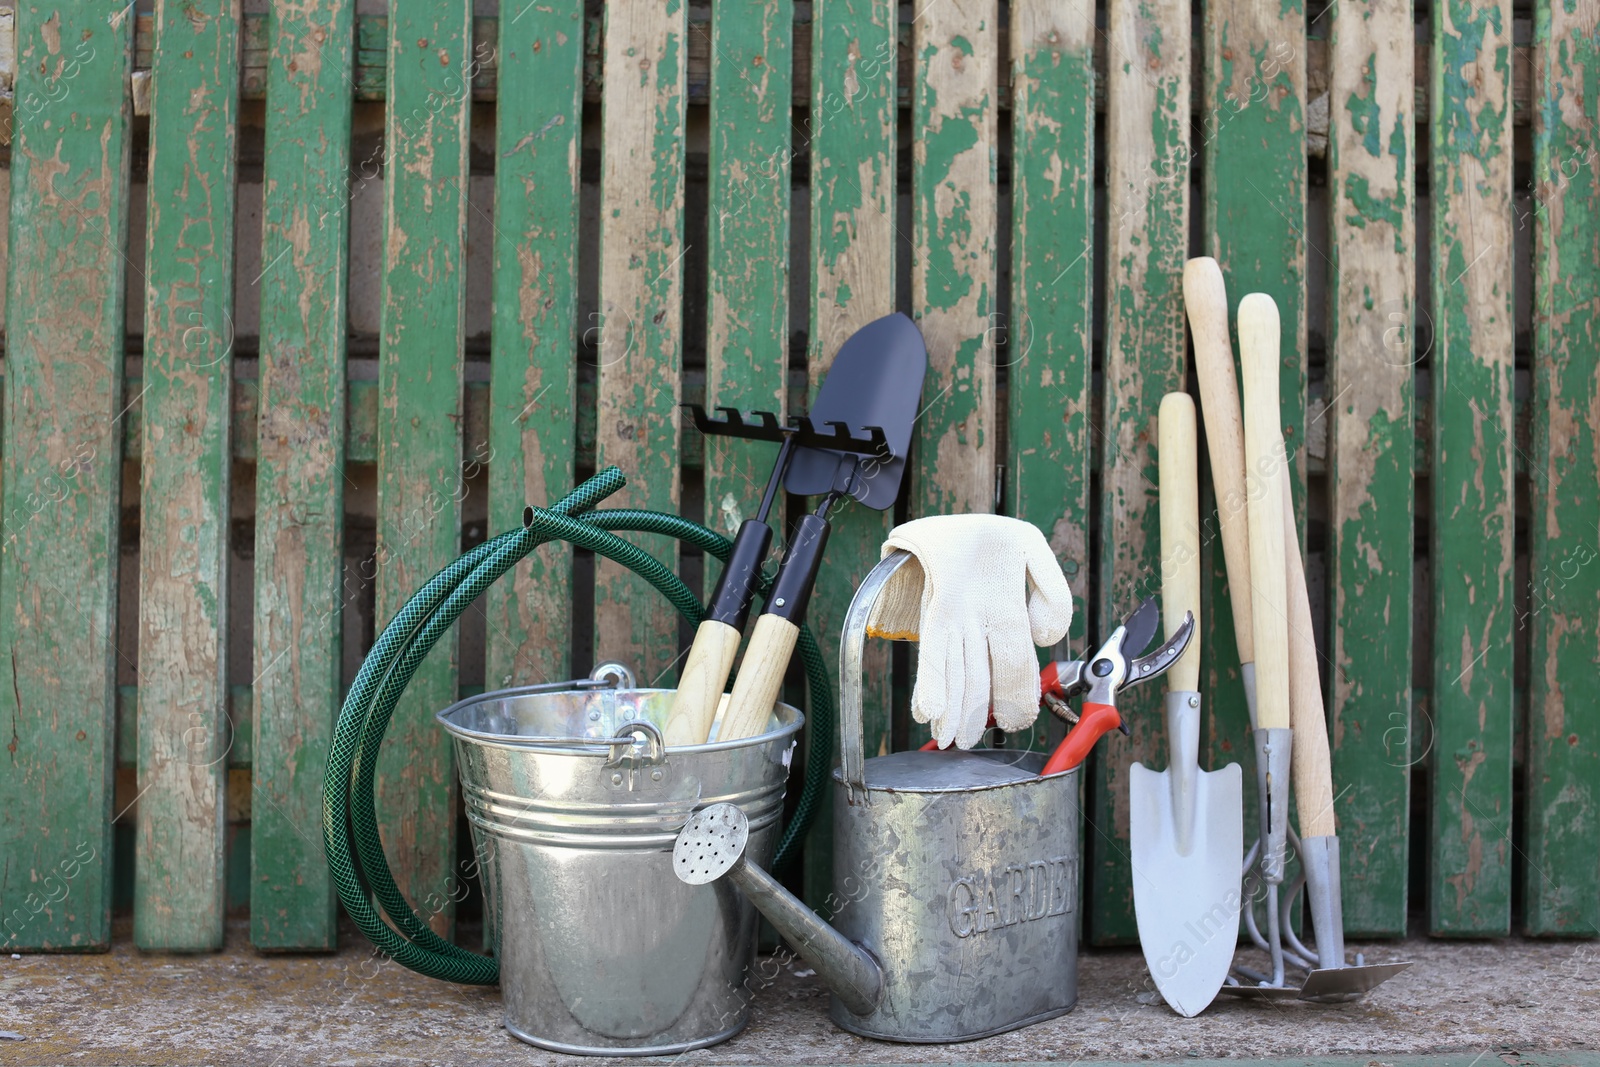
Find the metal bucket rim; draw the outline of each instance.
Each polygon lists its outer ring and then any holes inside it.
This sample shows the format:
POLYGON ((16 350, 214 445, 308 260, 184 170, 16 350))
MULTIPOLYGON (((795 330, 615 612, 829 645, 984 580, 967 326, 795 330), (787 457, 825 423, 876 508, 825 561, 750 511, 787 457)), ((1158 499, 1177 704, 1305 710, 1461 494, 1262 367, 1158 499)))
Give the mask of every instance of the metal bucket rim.
MULTIPOLYGON (((654 693, 673 693, 677 690, 654 687, 638 687, 626 689, 603 685, 573 686, 569 689, 555 690, 546 684, 492 690, 462 699, 435 714, 435 718, 452 736, 483 746, 556 753, 589 758, 609 758, 615 746, 611 739, 546 735, 527 736, 484 732, 467 729, 452 721, 451 716, 472 706, 493 699, 584 691, 649 694, 654 693)), ((725 741, 716 741, 690 746, 673 746, 665 751, 673 753, 707 753, 759 745, 797 733, 805 722, 805 715, 798 707, 779 701, 773 708, 781 721, 777 729, 757 735, 725 741), (794 717, 784 722, 786 713, 794 717)))

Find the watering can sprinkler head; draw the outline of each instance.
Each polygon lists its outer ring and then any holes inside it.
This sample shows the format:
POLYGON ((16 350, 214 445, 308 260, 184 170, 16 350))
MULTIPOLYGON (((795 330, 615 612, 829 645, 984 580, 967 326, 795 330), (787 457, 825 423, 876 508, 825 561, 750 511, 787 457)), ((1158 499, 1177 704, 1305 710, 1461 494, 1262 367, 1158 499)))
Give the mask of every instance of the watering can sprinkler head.
POLYGON ((762 869, 746 861, 745 851, 749 836, 748 818, 737 805, 719 802, 695 813, 679 834, 673 850, 673 871, 683 883, 700 886, 727 877, 816 970, 828 987, 851 1012, 866 1016, 878 1007, 883 991, 883 971, 874 956, 836 931, 762 869))

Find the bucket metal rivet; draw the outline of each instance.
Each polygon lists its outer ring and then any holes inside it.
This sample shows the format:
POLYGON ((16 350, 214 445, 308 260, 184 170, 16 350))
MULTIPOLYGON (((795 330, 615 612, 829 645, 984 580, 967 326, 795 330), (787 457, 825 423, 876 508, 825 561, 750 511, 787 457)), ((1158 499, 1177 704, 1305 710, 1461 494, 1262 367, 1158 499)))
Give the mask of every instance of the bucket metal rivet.
POLYGON ((662 777, 662 774, 660 770, 654 770, 651 775, 652 779, 656 781, 660 781, 662 777))
POLYGON ((621 773, 614 773, 612 776, 612 785, 620 785, 623 779, 621 773))
POLYGON ((599 710, 592 710, 589 714, 590 721, 598 721, 601 716, 599 710))

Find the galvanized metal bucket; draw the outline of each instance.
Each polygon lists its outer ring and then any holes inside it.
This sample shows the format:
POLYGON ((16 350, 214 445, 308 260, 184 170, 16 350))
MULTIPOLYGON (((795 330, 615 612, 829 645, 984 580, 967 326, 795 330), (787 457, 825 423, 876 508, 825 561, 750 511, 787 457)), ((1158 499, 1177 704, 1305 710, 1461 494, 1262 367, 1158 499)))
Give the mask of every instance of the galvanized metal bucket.
POLYGON ((751 996, 745 984, 757 947, 757 918, 753 907, 729 885, 686 886, 671 871, 674 837, 696 809, 718 801, 737 804, 749 818, 751 855, 769 863, 777 843, 789 763, 803 716, 795 707, 779 703, 766 733, 736 741, 664 749, 661 736, 675 691, 635 688, 625 669, 606 664, 593 680, 497 691, 460 701, 436 716, 454 738, 463 798, 477 847, 491 947, 499 958, 507 1030, 528 1043, 569 1054, 663 1055, 712 1045, 737 1033, 747 1022, 751 996))

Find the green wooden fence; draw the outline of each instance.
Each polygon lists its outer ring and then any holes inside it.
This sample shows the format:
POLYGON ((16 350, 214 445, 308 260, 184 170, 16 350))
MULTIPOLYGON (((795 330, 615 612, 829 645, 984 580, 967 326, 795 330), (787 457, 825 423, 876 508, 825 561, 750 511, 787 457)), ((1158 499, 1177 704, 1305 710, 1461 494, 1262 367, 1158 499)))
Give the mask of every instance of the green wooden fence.
MULTIPOLYGON (((1216 255, 1233 294, 1271 293, 1285 322, 1282 410, 1319 621, 1351 935, 1596 935, 1600 926, 1600 319, 1600 9, 1578 0, 1293 4, 1022 0, 519 3, 486 16, 459 2, 393 0, 386 17, 357 14, 354 0, 273 3, 267 16, 221 1, 24 3, 0 20, 7 195, 0 650, 0 919, 7 949, 104 950, 115 905, 130 906, 139 947, 190 950, 220 946, 227 916, 248 907, 251 942, 264 949, 332 949, 338 919, 321 846, 321 774, 336 708, 373 632, 434 569, 599 466, 617 462, 630 477, 620 502, 689 514, 730 531, 753 508, 768 450, 684 433, 680 400, 799 411, 853 328, 898 308, 920 321, 932 359, 901 516, 999 508, 1045 530, 1083 606, 1067 645, 1075 650, 1125 612, 1157 574, 1154 417, 1160 396, 1188 381, 1179 274, 1188 255, 1216 255)), ((603 654, 668 685, 684 637, 667 606, 627 573, 550 547, 488 595, 410 685, 379 768, 386 843, 408 896, 448 931, 461 878, 452 751, 430 715, 464 691, 570 676, 603 654)), ((1086 922, 1098 944, 1132 939, 1125 767, 1162 749, 1155 693, 1130 700, 1131 738, 1103 745, 1088 774, 1086 922)), ((1223 560, 1209 522, 1205 655, 1212 760, 1249 754, 1223 560)), ((855 509, 840 520, 812 614, 826 648, 892 517, 855 509)), ((869 654, 868 747, 918 741, 903 709, 909 664, 880 645, 869 654)), ((829 879, 826 812, 808 848, 803 883, 819 898, 829 879)), ((705 583, 703 561, 664 542, 647 546, 705 583)))

